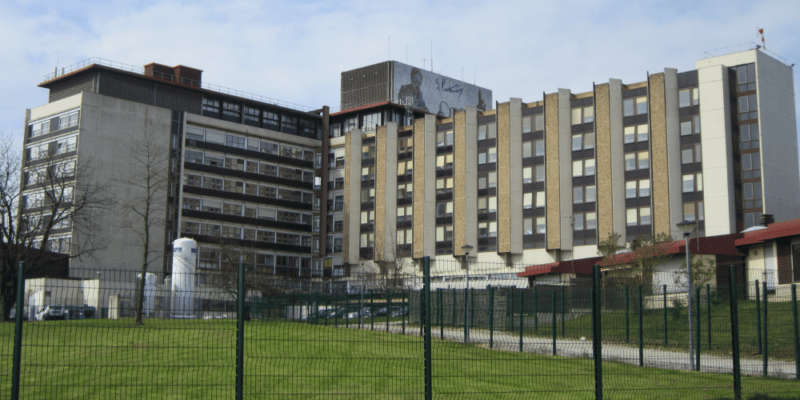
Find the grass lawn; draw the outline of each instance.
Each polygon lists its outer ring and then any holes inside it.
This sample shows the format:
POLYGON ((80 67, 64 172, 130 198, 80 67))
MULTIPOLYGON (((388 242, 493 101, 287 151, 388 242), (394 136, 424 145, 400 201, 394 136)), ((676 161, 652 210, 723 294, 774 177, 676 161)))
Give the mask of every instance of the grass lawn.
MULTIPOLYGON (((643 317, 643 343, 649 347, 685 349, 688 342, 688 313, 685 307, 678 312, 671 308, 667 308, 667 346, 664 346, 664 310, 646 310, 643 317)), ((768 354, 770 358, 794 360, 794 337, 791 302, 776 303, 768 303, 768 354)), ((708 313, 704 297, 700 314, 700 332, 701 353, 710 352, 719 355, 729 355, 731 350, 731 331, 729 306, 725 304, 711 304, 710 347, 709 336, 708 313)), ((739 325, 741 357, 758 357, 758 345, 757 314, 755 301, 739 301, 739 325)), ((626 343, 626 319, 624 309, 604 312, 602 316, 603 341, 609 343, 626 343)), ((571 338, 592 337, 590 314, 565 322, 563 329, 566 336, 571 338)), ((628 343, 638 344, 638 315, 631 305, 628 318, 628 343)), ((553 325, 541 323, 536 333, 549 336, 553 325)), ((560 338, 562 334, 560 314, 557 318, 557 332, 560 338)), ((533 335, 532 329, 525 332, 533 335)), ((696 312, 693 319, 697 321, 696 312)))
MULTIPOLYGON (((25 323, 22 371, 22 399, 137 399, 142 398, 165 399, 233 398, 235 389, 236 325, 234 320, 147 320, 144 327, 132 327, 132 320, 80 320, 25 323)), ((424 397, 424 348, 420 337, 279 321, 269 322, 254 321, 246 323, 245 362, 245 398, 297 398, 416 399, 424 397)), ((594 387, 593 361, 494 351, 475 346, 433 340, 432 361, 434 398, 543 398, 592 399, 594 387)), ((611 399, 672 398, 722 399, 732 397, 732 376, 660 370, 606 362, 603 369, 606 397, 611 399)), ((10 388, 11 357, 13 345, 13 323, 0 324, 0 376, 0 397, 7 398, 10 388)), ((748 379, 743 383, 746 394, 767 393, 786 397, 800 390, 800 382, 771 379, 748 379)))

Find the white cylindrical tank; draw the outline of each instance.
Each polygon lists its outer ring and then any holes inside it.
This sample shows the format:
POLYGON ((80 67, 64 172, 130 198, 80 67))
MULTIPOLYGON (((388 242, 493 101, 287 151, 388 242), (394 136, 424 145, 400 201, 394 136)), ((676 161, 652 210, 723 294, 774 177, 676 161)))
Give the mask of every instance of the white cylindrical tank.
POLYGON ((180 238, 173 242, 173 263, 171 281, 172 303, 172 310, 171 314, 174 316, 188 316, 193 315, 194 308, 195 282, 195 269, 198 253, 197 243, 194 239, 180 238))
MULTIPOLYGON (((146 273, 145 278, 144 294, 143 309, 143 315, 147 316, 152 314, 154 311, 156 275, 152 273, 146 273)), ((137 278, 141 280, 141 274, 137 274, 137 278)))

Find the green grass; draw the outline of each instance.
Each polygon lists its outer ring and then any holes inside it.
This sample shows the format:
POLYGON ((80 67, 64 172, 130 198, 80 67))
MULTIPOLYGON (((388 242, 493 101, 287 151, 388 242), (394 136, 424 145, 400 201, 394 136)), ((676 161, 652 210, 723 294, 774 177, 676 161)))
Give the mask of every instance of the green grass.
MULTIPOLYGON (((648 347, 685 349, 688 342, 688 312, 685 306, 678 314, 671 308, 667 308, 667 346, 664 346, 664 310, 646 310, 643 317, 643 344, 648 347)), ((791 302, 776 303, 768 304, 768 354, 771 359, 794 360, 794 337, 791 302)), ((731 331, 729 306, 725 304, 711 304, 711 344, 709 348, 709 330, 707 309, 703 300, 700 316, 700 332, 701 353, 709 352, 718 355, 729 355, 731 351, 731 331)), ((739 325, 741 357, 758 357, 757 323, 756 318, 757 314, 755 301, 739 301, 739 325)), ((626 320, 624 307, 622 310, 607 311, 602 314, 603 341, 609 343, 626 343, 626 320)), ((566 336, 571 338, 592 337, 591 322, 591 315, 586 315, 572 320, 566 321, 563 328, 566 336)), ((638 316, 632 306, 629 312, 628 344, 638 344, 638 316)), ((537 332, 525 330, 529 334, 549 335, 553 326, 549 324, 540 324, 537 332)), ((560 338, 562 331, 560 314, 557 319, 557 331, 560 338)))
MULTIPOLYGON (((27 399, 127 399, 138 398, 169 399, 232 398, 235 389, 236 325, 234 320, 197 321, 149 320, 141 327, 133 327, 130 320, 85 320, 25 323, 22 371, 22 398, 27 399)), ((245 398, 305 398, 410 399, 424 398, 424 362, 423 343, 420 337, 279 321, 269 322, 254 321, 246 323, 245 362, 245 398)), ((488 350, 482 347, 434 340, 432 348, 434 398, 545 398, 594 399, 593 361, 488 350)), ((719 399, 732 397, 730 375, 680 372, 637 367, 620 363, 604 362, 605 397, 614 399, 667 398, 719 399)), ((0 324, 0 375, 0 399, 10 391, 11 352, 13 345, 13 323, 0 324)), ((800 387, 797 381, 755 378, 744 381, 745 393, 796 394, 800 387)))

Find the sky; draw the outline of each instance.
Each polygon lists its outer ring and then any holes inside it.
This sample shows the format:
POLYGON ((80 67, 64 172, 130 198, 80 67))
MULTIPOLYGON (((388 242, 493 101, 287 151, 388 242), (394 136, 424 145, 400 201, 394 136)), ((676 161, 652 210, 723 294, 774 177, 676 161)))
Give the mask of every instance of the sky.
MULTIPOLYGON (((47 90, 37 86, 49 72, 94 57, 138 67, 152 62, 193 67, 204 71, 202 81, 316 109, 326 105, 338 110, 340 72, 392 59, 432 71, 493 90, 493 100, 504 102, 513 96, 527 102, 542 100, 542 93, 567 88, 576 93, 591 91, 593 82, 602 83, 614 78, 629 83, 645 81, 648 74, 675 68, 681 71, 695 69, 695 61, 707 57, 706 51, 734 52, 738 45, 759 42, 756 28, 763 28, 766 48, 791 64, 800 61, 800 1, 534 1, 530 0, 381 2, 356 0, 330 1, 169 1, 27 1, 5 0, 0 3, 0 133, 21 142, 25 109, 47 104, 47 90)), ((796 108, 800 86, 796 73, 794 81, 796 108)))

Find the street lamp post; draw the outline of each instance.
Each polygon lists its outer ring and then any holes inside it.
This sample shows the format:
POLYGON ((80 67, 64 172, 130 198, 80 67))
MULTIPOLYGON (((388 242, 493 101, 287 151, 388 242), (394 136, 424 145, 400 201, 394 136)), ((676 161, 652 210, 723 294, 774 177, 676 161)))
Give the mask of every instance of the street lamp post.
POLYGON ((466 294, 465 299, 467 300, 465 303, 465 342, 469 342, 469 304, 469 259, 468 261, 469 254, 473 247, 467 244, 461 247, 461 248, 464 253, 466 274, 466 294))
POLYGON ((689 342, 689 346, 690 366, 691 370, 695 370, 694 344, 693 325, 692 311, 693 309, 693 294, 692 275, 690 259, 689 241, 689 237, 695 228, 695 222, 686 220, 676 224, 683 234, 685 242, 685 251, 687 274, 687 295, 689 342))

